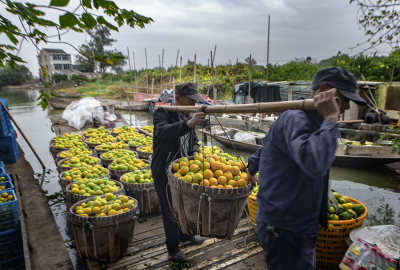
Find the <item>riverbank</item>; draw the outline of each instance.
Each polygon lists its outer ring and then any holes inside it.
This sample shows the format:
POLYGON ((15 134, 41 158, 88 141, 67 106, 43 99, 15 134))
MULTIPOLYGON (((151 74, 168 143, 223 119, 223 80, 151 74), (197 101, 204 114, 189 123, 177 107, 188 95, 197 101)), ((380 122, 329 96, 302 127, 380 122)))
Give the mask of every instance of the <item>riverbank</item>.
POLYGON ((24 246, 24 253, 26 269, 74 269, 62 238, 47 200, 46 196, 37 180, 34 176, 34 172, 30 164, 25 158, 25 154, 20 147, 18 161, 14 164, 6 164, 5 167, 7 172, 13 179, 16 189, 19 205, 22 210, 21 214, 21 224, 24 246))

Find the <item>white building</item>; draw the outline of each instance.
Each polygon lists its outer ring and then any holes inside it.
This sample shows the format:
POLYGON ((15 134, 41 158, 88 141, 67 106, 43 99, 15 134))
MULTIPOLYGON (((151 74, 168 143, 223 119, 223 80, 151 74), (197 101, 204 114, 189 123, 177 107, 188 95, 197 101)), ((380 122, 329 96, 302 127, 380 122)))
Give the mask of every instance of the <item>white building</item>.
POLYGON ((65 52, 61 49, 57 49, 43 48, 38 56, 39 66, 40 66, 39 73, 41 79, 44 79, 47 81, 51 80, 52 75, 56 73, 65 74, 69 77, 73 74, 73 66, 71 58, 71 55, 65 52), (48 78, 43 78, 43 68, 47 69, 48 78))

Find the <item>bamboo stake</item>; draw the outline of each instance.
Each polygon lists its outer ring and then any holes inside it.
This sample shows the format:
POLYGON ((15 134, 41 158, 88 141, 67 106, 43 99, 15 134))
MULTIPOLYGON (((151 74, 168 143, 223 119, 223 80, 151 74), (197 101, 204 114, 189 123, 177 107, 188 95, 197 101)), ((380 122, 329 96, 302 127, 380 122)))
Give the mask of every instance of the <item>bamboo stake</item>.
POLYGON ((163 69, 164 68, 163 63, 164 65, 164 47, 162 50, 162 55, 161 68, 163 69))
POLYGON ((303 100, 288 101, 274 102, 258 103, 248 104, 224 105, 214 106, 159 106, 165 109, 175 112, 193 113, 199 108, 204 107, 204 112, 207 113, 263 113, 282 112, 286 110, 302 110, 307 111, 314 110, 315 108, 313 99, 305 99, 303 100))
POLYGON ((252 57, 250 53, 249 62, 249 79, 248 94, 248 98, 247 103, 250 103, 251 95, 251 77, 252 61, 251 63, 252 57))
POLYGON ((180 56, 180 83, 182 83, 182 56, 180 56))
POLYGON ((127 47, 128 61, 129 67, 130 83, 132 91, 133 91, 132 78, 131 62, 130 59, 129 47, 127 47))
POLYGON ((194 54, 194 84, 197 84, 196 77, 196 54, 194 54))
POLYGON ((137 74, 135 61, 135 57, 134 50, 132 51, 133 55, 134 70, 134 74, 135 86, 137 89, 137 74))
POLYGON ((268 82, 269 71, 268 67, 269 63, 269 47, 270 31, 270 15, 268 15, 268 27, 267 44, 267 56, 266 73, 266 81, 268 82))
POLYGON ((152 80, 151 91, 152 96, 154 93, 154 77, 152 77, 152 80))
POLYGON ((149 84, 149 80, 147 71, 148 67, 147 56, 147 50, 145 47, 145 52, 146 68, 146 82, 147 88, 146 92, 148 93, 149 84))
POLYGON ((0 99, 0 103, 3 108, 10 118, 25 140, 31 149, 41 165, 44 170, 46 169, 46 167, 33 147, 21 129, 6 107, 0 99))
MULTIPOLYGON (((175 97, 176 93, 175 92, 175 79, 173 76, 172 82, 173 96, 173 101, 172 101, 174 105, 175 101, 175 97)), ((177 105, 176 107, 178 107, 177 105)))
POLYGON ((95 57, 94 52, 92 49, 92 54, 94 62, 94 64, 96 75, 98 89, 99 93, 100 99, 102 99, 101 91, 99 81, 99 79, 97 67, 97 63, 95 57))

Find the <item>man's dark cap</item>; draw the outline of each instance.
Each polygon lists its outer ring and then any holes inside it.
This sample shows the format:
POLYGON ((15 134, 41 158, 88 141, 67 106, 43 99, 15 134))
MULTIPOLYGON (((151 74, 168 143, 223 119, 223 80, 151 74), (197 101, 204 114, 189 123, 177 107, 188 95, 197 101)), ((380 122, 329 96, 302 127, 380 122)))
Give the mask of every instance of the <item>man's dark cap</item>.
POLYGON ((357 81, 354 75, 348 71, 343 68, 339 67, 330 67, 328 68, 324 68, 316 72, 313 79, 312 89, 314 90, 319 89, 320 85, 324 83, 332 87, 337 89, 343 96, 353 101, 359 105, 364 106, 367 104, 366 101, 357 94, 357 81))
POLYGON ((188 82, 186 83, 184 83, 176 85, 175 88, 176 94, 180 95, 181 96, 186 96, 196 101, 197 102, 205 102, 205 101, 198 93, 196 89, 196 85, 194 83, 188 82))

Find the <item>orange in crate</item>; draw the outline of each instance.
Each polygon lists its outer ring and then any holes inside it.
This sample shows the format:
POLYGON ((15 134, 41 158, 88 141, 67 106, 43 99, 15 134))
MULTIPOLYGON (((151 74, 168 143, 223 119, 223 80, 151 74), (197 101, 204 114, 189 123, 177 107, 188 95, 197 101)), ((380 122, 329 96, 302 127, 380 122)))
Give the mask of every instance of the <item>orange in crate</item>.
POLYGON ((362 226, 363 222, 367 215, 368 211, 365 205, 358 201, 352 198, 346 196, 350 201, 356 204, 360 204, 364 207, 365 211, 359 218, 348 220, 328 220, 328 228, 320 227, 320 230, 318 234, 316 249, 316 260, 318 265, 327 266, 338 266, 340 263, 348 247, 347 243, 344 241, 349 234, 352 229, 362 226))

